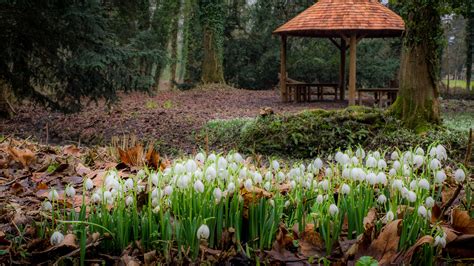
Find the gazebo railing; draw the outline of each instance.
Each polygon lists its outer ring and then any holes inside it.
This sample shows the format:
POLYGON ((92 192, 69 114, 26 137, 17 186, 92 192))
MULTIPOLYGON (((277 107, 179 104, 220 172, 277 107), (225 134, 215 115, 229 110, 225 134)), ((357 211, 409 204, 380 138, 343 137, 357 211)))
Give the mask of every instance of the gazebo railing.
POLYGON ((339 84, 333 83, 302 83, 300 82, 296 83, 290 82, 292 83, 286 83, 286 92, 288 97, 288 101, 303 102, 308 102, 312 100, 312 96, 316 94, 317 100, 324 100, 324 95, 334 95, 334 100, 338 100, 339 90, 339 84))

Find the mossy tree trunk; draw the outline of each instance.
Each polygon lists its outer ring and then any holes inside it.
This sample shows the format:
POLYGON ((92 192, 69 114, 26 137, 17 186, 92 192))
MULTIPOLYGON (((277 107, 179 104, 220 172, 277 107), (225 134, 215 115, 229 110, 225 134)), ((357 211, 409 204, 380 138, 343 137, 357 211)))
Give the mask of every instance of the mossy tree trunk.
POLYGON ((201 19, 203 26, 203 55, 201 81, 204 83, 224 83, 223 54, 224 30, 224 4, 222 0, 200 0, 201 19))
POLYGON ((440 15, 438 0, 427 1, 423 0, 407 0, 403 2, 403 13, 406 25, 400 69, 400 90, 397 99, 390 109, 391 112, 399 117, 407 127, 414 129, 419 132, 423 131, 432 124, 436 124, 440 123, 439 96, 439 68, 440 60, 439 56, 442 43, 442 36, 443 32, 441 26, 440 15))
POLYGON ((474 89, 471 86, 472 68, 474 48, 474 4, 470 1, 468 1, 466 19, 467 17, 466 28, 466 46, 467 50, 466 61, 466 88, 472 93, 474 93, 474 89))

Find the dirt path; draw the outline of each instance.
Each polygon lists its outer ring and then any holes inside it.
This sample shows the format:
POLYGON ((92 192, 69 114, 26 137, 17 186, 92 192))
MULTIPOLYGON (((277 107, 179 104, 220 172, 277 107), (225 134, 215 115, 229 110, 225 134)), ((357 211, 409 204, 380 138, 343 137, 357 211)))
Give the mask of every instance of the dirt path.
POLYGON ((159 92, 155 96, 139 93, 121 95, 121 101, 108 110, 102 102, 98 105, 92 104, 79 113, 66 115, 58 112, 50 112, 39 106, 24 106, 19 110, 19 114, 12 120, 0 120, 0 134, 12 134, 23 138, 32 137, 43 143, 65 144, 73 142, 79 142, 83 144, 103 144, 109 142, 112 136, 120 136, 124 134, 135 134, 138 138, 151 139, 156 139, 170 147, 189 152, 195 147, 192 137, 193 133, 198 131, 207 121, 214 119, 227 119, 239 117, 256 117, 262 107, 271 107, 276 113, 295 112, 310 108, 316 108, 333 109, 345 107, 346 103, 332 101, 297 104, 280 102, 278 91, 229 90, 200 90, 159 92))

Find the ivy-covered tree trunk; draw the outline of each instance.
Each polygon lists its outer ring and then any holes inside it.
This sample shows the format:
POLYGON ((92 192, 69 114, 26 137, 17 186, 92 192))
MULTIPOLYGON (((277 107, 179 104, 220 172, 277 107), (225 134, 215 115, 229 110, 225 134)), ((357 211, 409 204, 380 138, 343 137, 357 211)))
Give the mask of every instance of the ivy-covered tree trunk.
POLYGON ((400 69, 400 90, 396 101, 391 107, 391 112, 398 116, 404 123, 408 127, 414 129, 418 132, 423 132, 432 124, 436 124, 440 123, 439 99, 439 53, 442 42, 442 31, 440 18, 439 5, 438 0, 424 1, 426 0, 408 0, 402 1, 403 5, 402 14, 404 17, 406 25, 400 69))
POLYGON ((474 90, 471 86, 472 68, 474 48, 474 4, 470 1, 468 1, 467 17, 466 28, 466 48, 467 52, 466 61, 466 86, 469 91, 474 94, 474 90))
POLYGON ((222 0, 200 0, 201 20, 203 24, 203 55, 202 66, 201 81, 204 83, 224 83, 223 56, 224 28, 224 4, 222 0))

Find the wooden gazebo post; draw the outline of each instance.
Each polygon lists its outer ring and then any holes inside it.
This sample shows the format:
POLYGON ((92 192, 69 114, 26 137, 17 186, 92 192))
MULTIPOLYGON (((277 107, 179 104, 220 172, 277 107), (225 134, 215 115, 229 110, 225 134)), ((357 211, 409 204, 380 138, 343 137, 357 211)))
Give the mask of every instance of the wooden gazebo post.
POLYGON ((287 102, 288 100, 288 95, 286 85, 287 76, 286 72, 286 59, 287 43, 287 39, 286 35, 281 35, 281 53, 280 57, 281 61, 280 70, 280 92, 281 98, 283 102, 287 102))
POLYGON ((340 67, 339 84, 340 96, 340 100, 344 100, 345 96, 345 74, 346 54, 346 42, 343 37, 342 39, 341 37, 340 51, 341 55, 340 62, 340 67))
POLYGON ((352 34, 350 38, 350 52, 349 73, 349 105, 355 105, 356 85, 356 53, 357 39, 355 34, 352 34))

